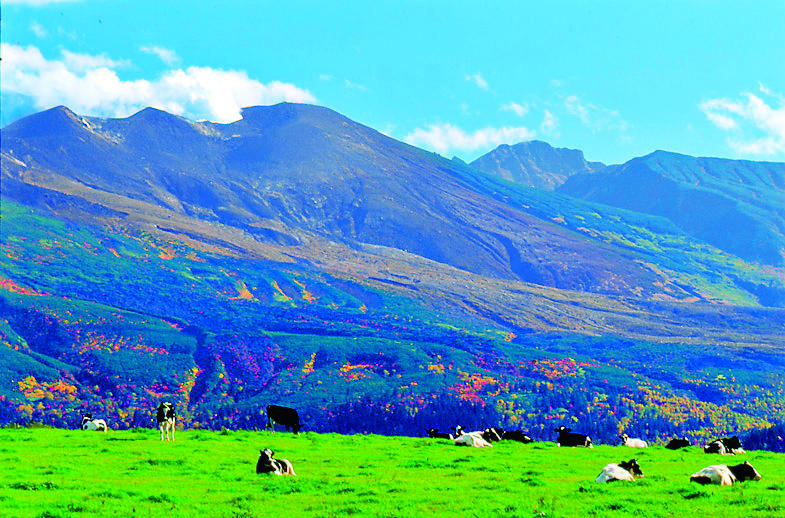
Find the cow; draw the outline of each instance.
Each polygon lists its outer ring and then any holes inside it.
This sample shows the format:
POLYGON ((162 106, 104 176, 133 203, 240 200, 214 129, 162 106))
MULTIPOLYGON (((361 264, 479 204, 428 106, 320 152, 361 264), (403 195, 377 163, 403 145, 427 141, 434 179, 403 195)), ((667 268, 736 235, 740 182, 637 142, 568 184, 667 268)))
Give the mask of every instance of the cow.
POLYGON ((665 446, 666 449, 676 450, 687 447, 691 445, 689 440, 685 437, 680 439, 678 438, 674 438, 669 441, 665 446))
POLYGON ((595 481, 597 483, 604 483, 616 481, 629 481, 634 482, 636 477, 643 477, 644 475, 635 458, 628 461, 623 461, 617 464, 613 463, 605 466, 602 471, 597 477, 595 481))
POLYGON ((80 426, 81 430, 99 431, 103 431, 105 434, 108 430, 108 425, 104 419, 93 419, 92 414, 83 414, 82 422, 80 426))
POLYGON ((718 453, 724 455, 731 455, 745 453, 745 451, 742 447, 740 440, 737 436, 735 436, 728 438, 723 438, 717 439, 707 444, 704 448, 704 453, 718 453))
POLYGON ((570 428, 567 428, 563 425, 554 430, 559 434, 557 440, 558 446, 570 446, 568 447, 582 446, 590 448, 593 448, 591 440, 589 436, 584 434, 572 433, 570 428))
POLYGON ((157 408, 156 415, 156 419, 160 434, 160 441, 169 441, 171 432, 171 440, 175 441, 175 431, 176 419, 174 406, 169 402, 161 402, 157 408))
POLYGON ((278 475, 286 475, 297 476, 290 461, 286 459, 274 459, 274 452, 269 448, 265 448, 264 450, 260 450, 260 454, 257 462, 256 469, 256 474, 271 473, 278 475))
POLYGON ((648 446, 646 442, 640 439, 634 438, 630 438, 627 434, 623 434, 619 436, 622 441, 622 445, 625 446, 635 448, 645 448, 648 446))
POLYGON ((299 434, 303 425, 300 421, 299 416, 296 410, 292 408, 275 405, 269 405, 266 407, 267 423, 267 427, 275 432, 274 424, 278 424, 286 427, 287 430, 291 429, 293 433, 299 434))
POLYGON ((739 439, 737 435, 729 438, 722 438, 714 440, 711 444, 721 442, 725 449, 728 454, 741 454, 745 452, 739 439))
POLYGON ((473 433, 466 433, 454 439, 454 445, 459 446, 484 447, 492 447, 492 445, 487 441, 480 436, 473 433))
POLYGON ((690 476, 690 481, 704 485, 709 484, 714 484, 724 486, 728 486, 732 485, 736 482, 740 482, 750 480, 759 481, 762 477, 748 461, 741 464, 732 466, 724 465, 715 465, 709 466, 690 476))
POLYGON ((488 442, 496 442, 502 440, 503 430, 499 428, 486 428, 481 434, 482 438, 488 442))
POLYGON ((454 428, 455 433, 454 437, 457 439, 465 435, 471 435, 481 439, 488 443, 495 441, 500 441, 501 437, 497 430, 501 430, 496 428, 487 428, 482 431, 476 431, 468 432, 464 431, 460 425, 458 425, 454 428))
POLYGON ((502 435, 502 440, 508 440, 520 442, 526 444, 534 442, 534 441, 531 437, 519 430, 513 431, 505 431, 502 435))
POLYGON ((454 440, 454 435, 441 432, 440 432, 434 428, 429 428, 426 432, 430 438, 436 438, 454 440))

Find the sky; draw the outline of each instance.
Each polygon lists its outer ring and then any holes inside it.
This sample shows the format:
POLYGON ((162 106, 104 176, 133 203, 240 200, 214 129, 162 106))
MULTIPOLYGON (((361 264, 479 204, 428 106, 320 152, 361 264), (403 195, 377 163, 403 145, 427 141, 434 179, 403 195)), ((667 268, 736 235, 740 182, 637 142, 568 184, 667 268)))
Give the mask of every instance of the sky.
POLYGON ((193 119, 226 122, 238 119, 240 107, 289 101, 324 105, 390 136, 446 156, 471 161, 499 145, 537 139, 556 146, 582 149, 589 160, 615 164, 661 149, 693 155, 785 162, 785 1, 534 1, 343 1, 338 9, 323 1, 241 1, 3 0, 0 24, 0 123, 3 127, 21 117, 61 104, 84 116, 125 117, 149 105, 193 119))

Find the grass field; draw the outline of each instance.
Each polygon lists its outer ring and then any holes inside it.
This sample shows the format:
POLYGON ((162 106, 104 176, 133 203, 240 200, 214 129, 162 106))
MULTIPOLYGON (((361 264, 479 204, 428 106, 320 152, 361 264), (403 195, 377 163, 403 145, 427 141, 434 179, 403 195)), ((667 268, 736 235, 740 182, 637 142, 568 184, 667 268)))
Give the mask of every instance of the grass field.
POLYGON ((675 452, 657 446, 644 450, 605 446, 588 449, 557 448, 554 443, 499 443, 492 449, 457 448, 447 441, 418 438, 306 433, 298 437, 285 433, 239 431, 219 432, 197 431, 178 432, 176 443, 161 443, 154 430, 111 431, 107 434, 39 428, 0 428, 0 517, 130 516, 201 517, 304 516, 448 516, 587 517, 594 516, 677 517, 718 515, 724 518, 785 516, 785 455, 757 451, 734 457, 707 456, 698 448, 675 452), (748 459, 764 478, 730 487, 702 487, 689 482, 689 474, 716 462, 735 464, 748 459), (595 484, 594 479, 605 464, 636 457, 646 476, 635 483, 595 484), (298 477, 257 476, 254 469, 259 450, 268 446, 292 462, 298 477))

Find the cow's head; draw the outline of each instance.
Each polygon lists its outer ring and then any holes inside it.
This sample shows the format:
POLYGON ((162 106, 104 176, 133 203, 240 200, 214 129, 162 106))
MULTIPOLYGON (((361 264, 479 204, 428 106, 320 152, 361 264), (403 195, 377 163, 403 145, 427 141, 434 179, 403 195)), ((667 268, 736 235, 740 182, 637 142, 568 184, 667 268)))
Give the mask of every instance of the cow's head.
POLYGON ((566 432, 570 432, 571 430, 571 428, 567 428, 563 425, 562 425, 557 428, 553 430, 560 433, 566 432))
POLYGON ((734 437, 723 439, 722 441, 727 448, 734 449, 738 449, 742 448, 742 446, 738 436, 732 436, 734 437))
POLYGON ((619 437, 622 441, 626 443, 629 438, 630 437, 626 434, 623 434, 619 435, 619 437))
POLYGON ((85 422, 93 420, 92 414, 88 413, 83 415, 82 423, 84 424, 85 422))
POLYGON ((264 450, 260 450, 260 459, 261 461, 266 463, 271 461, 274 455, 274 452, 269 448, 265 448, 264 450))
POLYGON ((644 475, 637 462, 636 459, 631 459, 628 461, 623 461, 619 463, 619 466, 631 473, 634 476, 639 477, 643 477, 644 475))
POLYGON ((737 479, 739 481, 753 480, 757 481, 761 479, 761 476, 747 460, 742 464, 728 467, 737 479))
POLYGON ((461 425, 456 425, 454 428, 454 435, 456 436, 460 436, 464 434, 464 433, 463 429, 461 425))

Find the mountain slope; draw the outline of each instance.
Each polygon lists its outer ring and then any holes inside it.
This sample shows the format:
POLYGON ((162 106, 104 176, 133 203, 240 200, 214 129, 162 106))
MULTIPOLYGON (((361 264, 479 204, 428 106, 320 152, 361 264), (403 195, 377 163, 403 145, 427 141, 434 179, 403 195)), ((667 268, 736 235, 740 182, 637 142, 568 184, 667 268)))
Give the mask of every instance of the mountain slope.
POLYGON ((545 142, 539 141, 528 141, 510 146, 503 144, 472 162, 471 166, 486 173, 529 187, 550 190, 556 189, 572 175, 584 173, 589 174, 597 171, 605 167, 603 163, 586 161, 581 151, 567 148, 554 148, 545 142))
POLYGON ((583 174, 572 177, 559 188, 560 192, 584 199, 668 218, 689 234, 739 257, 760 263, 780 266, 785 265, 785 164, 709 158, 698 158, 672 153, 658 151, 591 175, 583 174))

